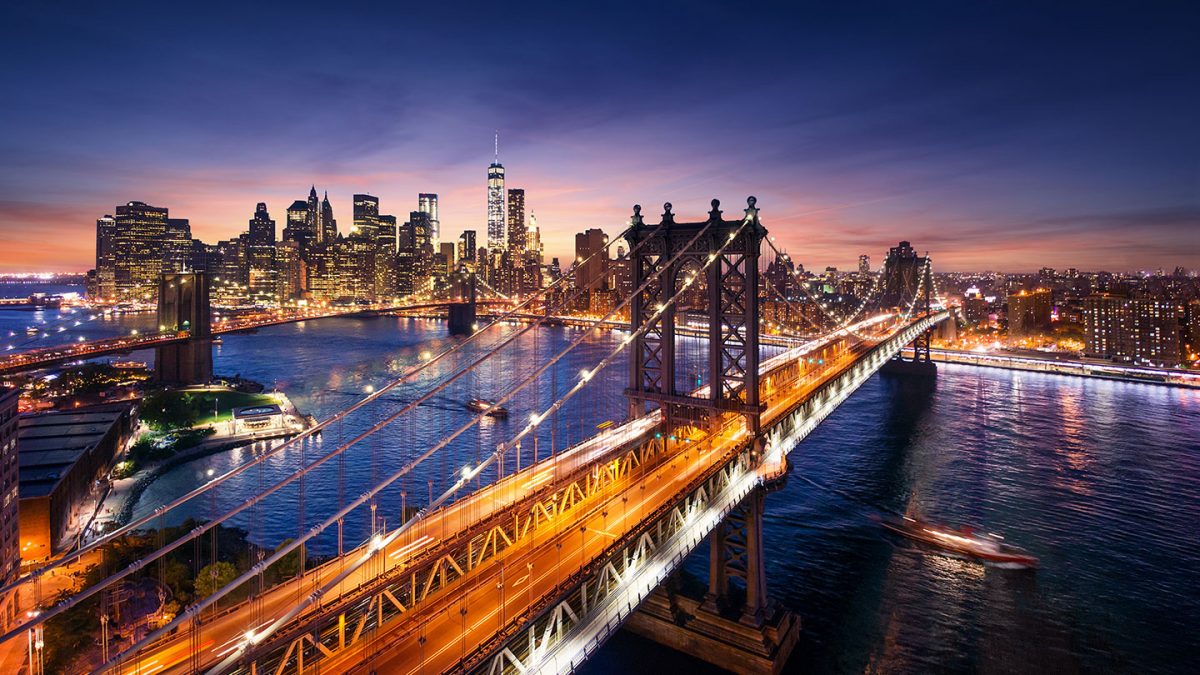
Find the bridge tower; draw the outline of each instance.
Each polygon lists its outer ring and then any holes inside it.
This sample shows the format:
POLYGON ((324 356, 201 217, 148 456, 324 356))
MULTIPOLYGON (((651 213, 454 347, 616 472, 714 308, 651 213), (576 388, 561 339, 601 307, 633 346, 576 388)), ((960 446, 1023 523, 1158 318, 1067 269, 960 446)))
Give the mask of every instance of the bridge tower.
POLYGON ((760 246, 766 231, 759 222, 755 196, 750 196, 742 219, 724 220, 716 198, 711 201, 712 208, 706 221, 683 223, 675 221, 671 203, 666 203, 658 226, 644 223, 640 205, 635 205, 628 242, 639 251, 632 259, 632 287, 636 290, 649 280, 645 289, 634 295, 631 305, 631 328, 635 333, 644 328, 633 344, 628 390, 631 418, 644 415, 648 404, 657 404, 670 420, 703 421, 709 411, 733 411, 745 416, 750 431, 758 431, 760 411, 758 378, 759 356, 758 289, 760 246), (705 305, 707 310, 709 391, 697 396, 691 383, 679 387, 675 343, 677 310, 673 303, 656 319, 657 310, 677 292, 689 274, 696 274, 709 259, 720 257, 704 271, 705 305))
MULTIPOLYGON (((913 314, 927 314, 931 311, 933 283, 930 258, 917 256, 907 241, 902 241, 899 246, 891 249, 883 270, 884 294, 885 304, 903 309, 911 302, 913 314)), ((936 375, 936 367, 931 358, 932 335, 935 329, 931 328, 912 341, 912 359, 905 359, 902 351, 883 367, 882 372, 901 374, 936 375)))
POLYGON ((474 331, 477 318, 476 295, 477 280, 475 272, 461 265, 457 273, 460 295, 465 301, 450 303, 448 307, 448 314, 449 334, 454 335, 471 335, 474 331))
MULTIPOLYGON (((650 405, 662 409, 667 429, 679 424, 703 425, 718 414, 732 412, 744 416, 747 431, 760 443, 759 358, 759 253, 766 231, 760 223, 755 197, 750 196, 743 217, 726 221, 715 198, 705 221, 677 222, 668 202, 658 225, 644 223, 640 206, 635 206, 628 241, 638 251, 632 260, 633 289, 646 287, 632 298, 631 330, 635 333, 627 391, 631 417, 643 416, 650 405), (689 276, 697 273, 711 259, 714 263, 705 269, 703 307, 691 316, 705 315, 708 333, 708 390, 698 389, 696 381, 679 382, 675 338, 680 313, 673 303, 656 317, 660 308, 677 293, 689 276)), ((756 490, 710 536, 709 590, 703 602, 670 596, 661 587, 628 624, 633 631, 668 646, 697 655, 721 667, 738 672, 778 672, 796 642, 800 623, 795 616, 774 606, 767 598, 762 529, 764 491, 756 490), (744 594, 732 593, 734 580, 744 587, 744 594)))
POLYGON ((181 272, 160 275, 157 318, 162 331, 188 332, 188 339, 182 343, 157 347, 154 372, 156 381, 169 384, 205 384, 211 381, 213 376, 211 318, 211 309, 207 276, 204 271, 181 272))

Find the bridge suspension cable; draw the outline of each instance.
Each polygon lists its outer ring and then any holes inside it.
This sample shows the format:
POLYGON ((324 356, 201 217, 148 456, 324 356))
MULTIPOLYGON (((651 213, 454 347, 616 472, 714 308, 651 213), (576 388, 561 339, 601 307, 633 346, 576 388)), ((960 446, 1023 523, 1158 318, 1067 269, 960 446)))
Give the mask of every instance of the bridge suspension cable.
MULTIPOLYGON (((255 631, 254 641, 245 640, 210 672, 219 672, 239 659, 248 647, 260 642, 293 619, 398 538, 426 513, 439 507, 508 449, 509 444, 503 444, 477 466, 463 471, 451 487, 392 532, 371 542, 371 547, 320 588, 312 592, 264 629, 255 631)), ((667 263, 653 273, 629 296, 602 318, 595 320, 573 341, 490 406, 489 411, 509 400, 539 377, 581 343, 591 331, 615 315, 676 262, 711 226, 707 223, 667 263)), ((486 412, 446 437, 417 458, 310 531, 304 538, 314 536, 340 518, 366 503, 372 497, 473 426, 486 412)), ((652 319, 628 336, 588 374, 542 414, 537 416, 538 421, 558 408, 590 381, 593 374, 606 366, 642 332, 648 329, 694 282, 699 275, 693 275, 669 300, 657 307, 652 319)), ((750 221, 748 217, 700 268, 704 269, 720 259, 720 255, 750 221)), ((220 589, 214 595, 227 593, 254 577, 253 569, 220 589)), ((302 543, 298 540, 290 543, 259 564, 266 567, 302 543)), ((113 662, 135 651, 139 646, 156 638, 153 633, 117 657, 113 662)), ((536 427, 531 420, 511 442, 516 443, 536 427)), ((185 618, 182 614, 156 633, 164 634, 180 622, 185 618)), ((189 609, 184 613, 200 612, 212 596, 189 609)))
MULTIPOLYGON (((370 393, 352 405, 290 439, 213 479, 147 514, 36 570, 0 589, 0 595, 36 580, 48 572, 77 561, 87 554, 119 538, 162 519, 166 514, 307 439, 374 401, 439 362, 465 348, 494 326, 499 326, 566 281, 568 277, 562 277, 461 341, 401 374, 398 378, 370 393)), ((310 464, 289 475, 265 491, 218 517, 213 518, 134 564, 117 572, 18 625, 0 637, 0 643, 17 635, 23 630, 46 621, 71 608, 108 586, 140 570, 147 564, 191 541, 254 505, 388 425, 402 414, 410 411, 480 364, 489 359, 505 346, 545 321, 545 317, 538 317, 522 329, 507 336, 464 369, 460 370, 426 394, 310 464)), ((632 225, 586 259, 603 254, 630 232, 632 225)), ((585 291, 585 286, 564 302, 571 302, 585 291)))

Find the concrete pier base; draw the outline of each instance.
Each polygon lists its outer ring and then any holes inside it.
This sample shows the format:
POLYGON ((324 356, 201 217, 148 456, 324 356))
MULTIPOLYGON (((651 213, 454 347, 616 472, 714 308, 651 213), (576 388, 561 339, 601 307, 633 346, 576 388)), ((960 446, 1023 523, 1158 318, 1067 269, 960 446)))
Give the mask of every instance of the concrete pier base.
POLYGON ((781 671, 797 642, 801 626, 799 616, 777 607, 766 611, 760 626, 749 622, 730 620, 703 608, 700 601, 677 595, 670 595, 662 588, 658 588, 628 620, 625 627, 634 633, 676 650, 686 653, 723 669, 740 674, 776 674, 781 671))
POLYGON ((893 358, 883 364, 879 372, 889 374, 906 375, 924 377, 936 377, 937 370, 936 366, 932 361, 924 360, 913 360, 898 358, 893 358))

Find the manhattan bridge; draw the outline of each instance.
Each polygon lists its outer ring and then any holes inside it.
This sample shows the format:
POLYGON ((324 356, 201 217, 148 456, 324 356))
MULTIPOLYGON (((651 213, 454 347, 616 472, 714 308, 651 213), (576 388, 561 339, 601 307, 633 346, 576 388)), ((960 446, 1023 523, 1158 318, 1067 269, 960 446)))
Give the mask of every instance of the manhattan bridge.
MULTIPOLYGON (((760 275, 760 255, 774 249, 752 196, 740 216, 726 220, 716 199, 704 220, 678 223, 669 202, 657 222, 647 222, 636 205, 626 230, 608 244, 628 243, 634 290, 602 317, 587 318, 564 347, 515 372, 497 373, 491 361, 525 334, 556 320, 550 293, 568 307, 588 288, 560 289, 561 280, 531 298, 491 305, 494 319, 471 322, 465 336, 409 365, 393 379, 301 434, 268 448, 142 517, 84 543, 9 585, 44 602, 0 639, 30 641, 32 652, 44 626, 70 612, 98 612, 103 663, 95 672, 148 675, 167 673, 530 673, 574 671, 621 626, 741 672, 778 672, 796 640, 800 620, 771 601, 764 569, 762 528, 764 494, 787 475, 787 454, 876 371, 884 367, 928 375, 930 331, 950 317, 937 300, 928 256, 890 262, 856 310, 827 307, 813 296, 805 303, 823 312, 804 339, 785 340, 770 356, 761 348, 761 301, 793 302, 760 275), (231 580, 213 578, 212 591, 129 637, 109 630, 114 600, 135 579, 163 577, 169 560, 186 559, 197 574, 207 563, 228 558, 219 530, 245 522, 257 547, 252 566, 231 580), (368 480, 345 485, 345 461, 352 449, 376 443, 375 433, 406 420, 453 384, 482 373, 504 392, 479 410, 446 423, 437 442, 408 444, 368 480), (588 397, 597 374, 615 363, 627 368, 626 408, 590 438, 559 448, 543 429, 575 397, 588 397), (41 579, 87 557, 105 559, 122 538, 152 531, 154 549, 131 564, 103 566, 102 579, 53 600, 40 596, 41 579), (466 463, 445 460, 450 447, 527 389, 546 403, 511 427, 506 439, 466 463), (553 367, 594 333, 628 315, 627 332, 564 385, 553 367), (708 589, 702 601, 684 602, 661 588, 693 551, 709 547, 708 589), (678 337, 688 332, 705 337, 703 377, 684 373, 678 337), (216 509, 216 497, 236 479, 257 487, 230 509, 216 509), (286 540, 260 542, 254 525, 265 519, 295 524, 286 540), (164 525, 206 508, 210 516, 166 539, 164 525), (700 296, 707 322, 681 321, 683 299, 700 296), (285 475, 266 480, 263 465, 287 457, 285 475), (398 391, 411 392, 408 400, 389 409, 382 404, 398 391), (328 550, 336 540, 336 554, 309 555, 321 542, 328 550), (367 422, 347 428, 354 415, 367 422)), ((174 332, 168 350, 206 336, 174 332)))

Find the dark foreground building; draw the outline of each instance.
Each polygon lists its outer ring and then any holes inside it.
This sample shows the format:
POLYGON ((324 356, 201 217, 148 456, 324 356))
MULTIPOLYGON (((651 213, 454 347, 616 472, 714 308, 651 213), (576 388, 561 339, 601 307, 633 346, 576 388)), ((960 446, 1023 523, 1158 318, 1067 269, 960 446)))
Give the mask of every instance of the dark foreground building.
POLYGON ((76 519, 83 516, 76 509, 90 494, 94 482, 105 472, 131 432, 133 427, 132 406, 128 404, 107 404, 65 412, 57 412, 21 416, 18 429, 19 479, 20 558, 24 560, 42 560, 59 551, 69 530, 82 525, 76 519))

